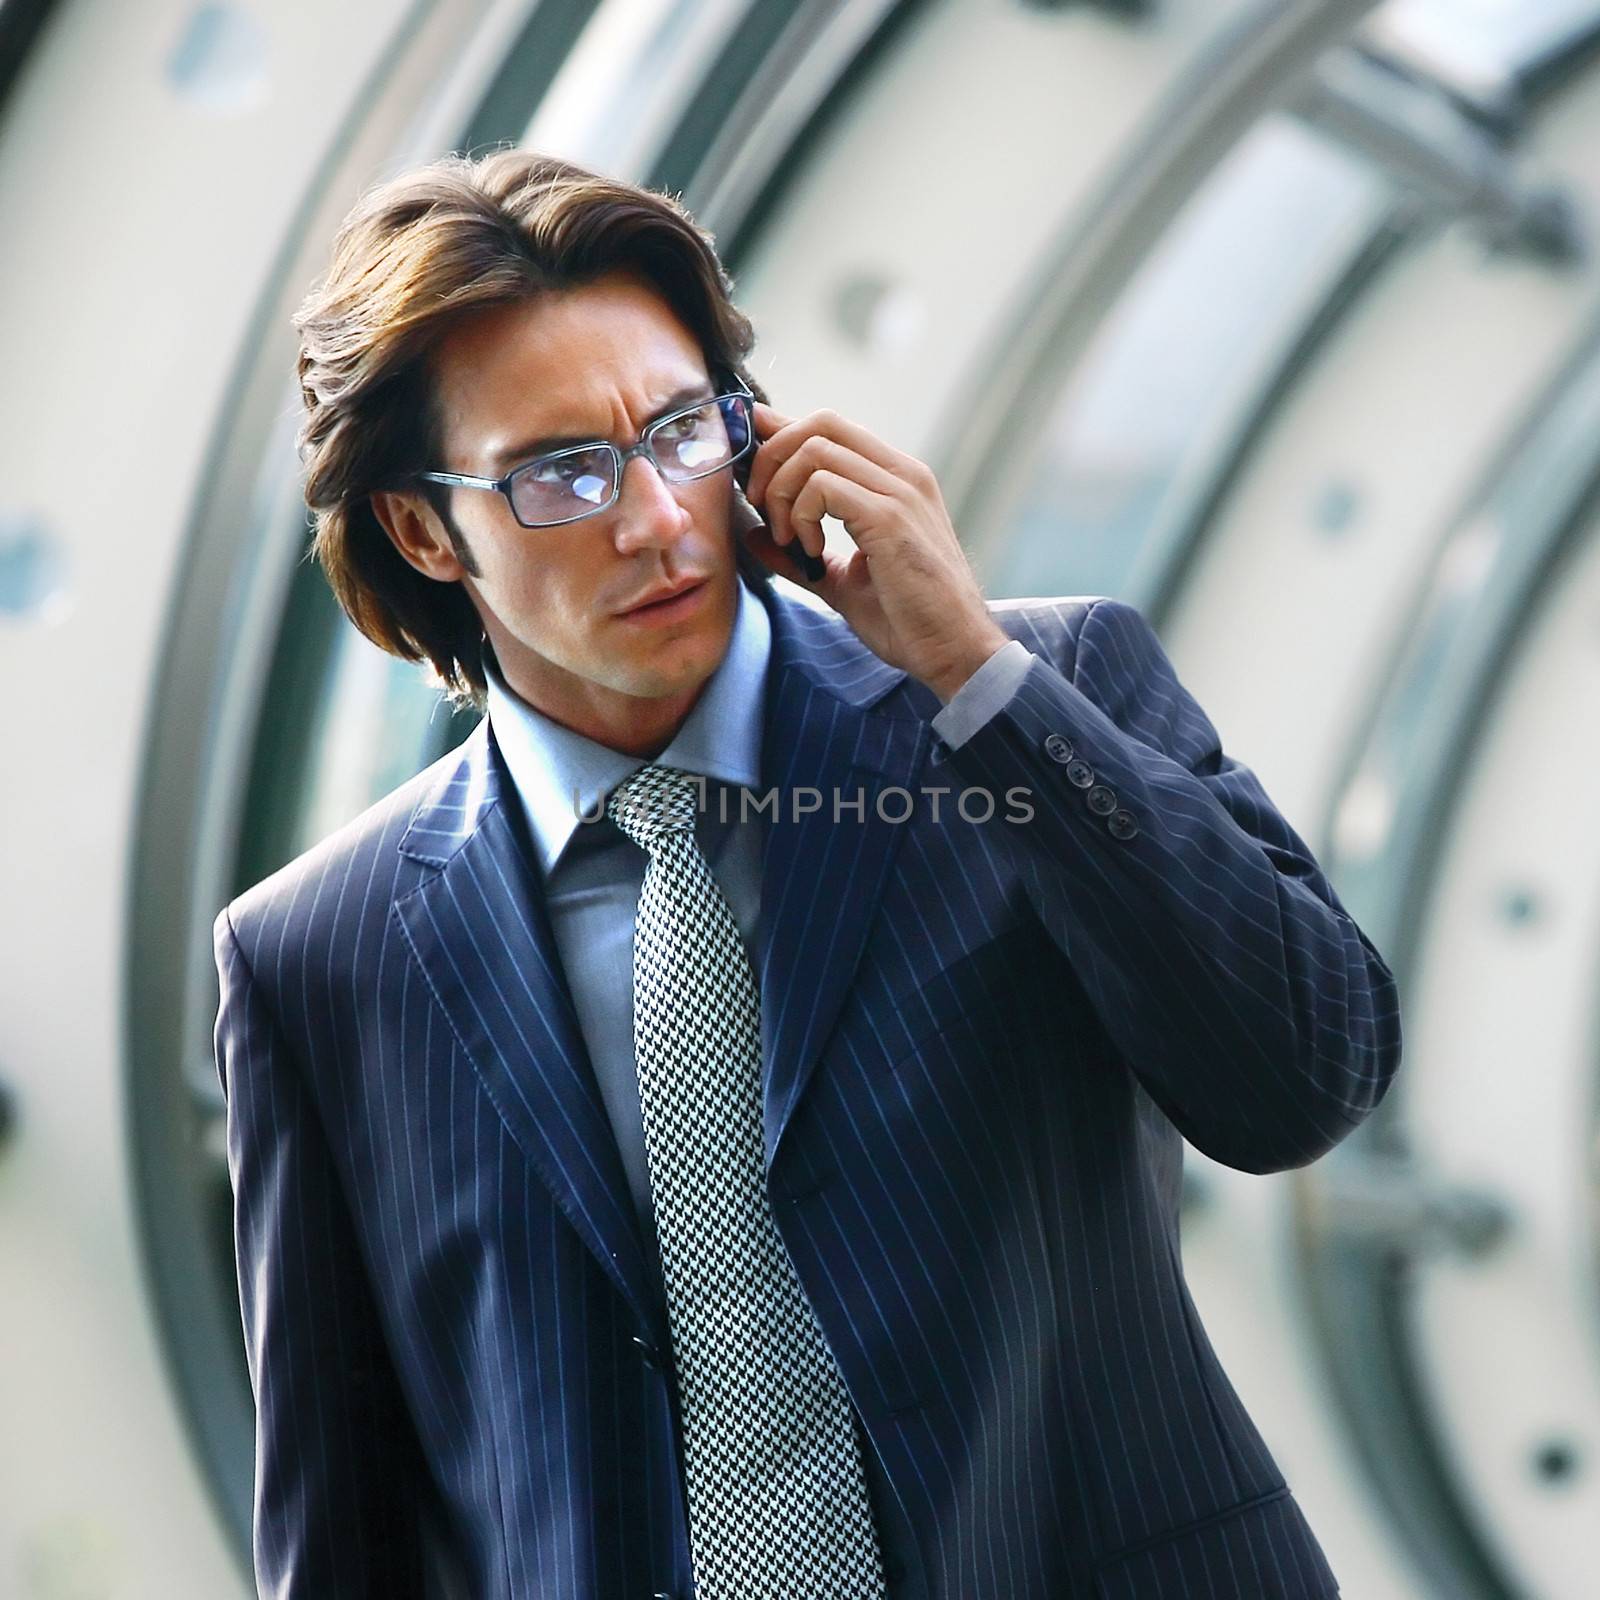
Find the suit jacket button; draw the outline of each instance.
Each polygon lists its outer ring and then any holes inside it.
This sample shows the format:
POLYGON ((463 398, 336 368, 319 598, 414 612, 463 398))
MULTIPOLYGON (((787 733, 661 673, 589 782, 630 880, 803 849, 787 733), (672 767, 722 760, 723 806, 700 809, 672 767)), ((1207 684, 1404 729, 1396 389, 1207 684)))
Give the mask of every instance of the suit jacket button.
POLYGON ((1070 761, 1066 768, 1066 775, 1069 782, 1080 788, 1087 788, 1095 782, 1095 776, 1093 770, 1087 762, 1079 758, 1070 761))
POLYGON ((1117 803, 1115 794, 1108 786, 1096 785, 1088 791, 1086 802, 1090 810, 1098 815, 1107 815, 1116 809, 1117 803))
POLYGON ((1058 734, 1052 733, 1043 741, 1043 747, 1048 755, 1057 762, 1065 763, 1073 759, 1074 747, 1069 741, 1058 734))
POLYGON ((1107 820, 1107 827, 1112 835, 1119 840, 1129 840, 1138 833, 1138 825, 1132 814, 1126 810, 1116 810, 1107 820))
POLYGON ((637 1335, 631 1335, 633 1341, 640 1349, 644 1360, 651 1368, 658 1368, 659 1364, 656 1353, 652 1345, 646 1340, 637 1335))

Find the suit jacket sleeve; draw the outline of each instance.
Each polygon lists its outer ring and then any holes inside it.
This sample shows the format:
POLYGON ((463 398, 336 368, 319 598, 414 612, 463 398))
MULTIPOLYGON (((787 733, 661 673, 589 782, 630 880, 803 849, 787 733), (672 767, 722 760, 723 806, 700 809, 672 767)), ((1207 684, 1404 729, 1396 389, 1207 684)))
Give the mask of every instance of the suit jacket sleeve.
POLYGON ((221 998, 215 1026, 216 1062, 226 1101, 226 1144, 234 1201, 234 1235, 246 1355, 256 1414, 253 1553, 259 1591, 278 1600, 319 1600, 332 1595, 418 1595, 421 1564, 412 1496, 418 1450, 391 1366, 356 1239, 330 1152, 310 1095, 243 952, 226 908, 213 925, 221 998))
POLYGON ((1252 770, 1223 752, 1216 728, 1181 684, 1156 634, 1135 607, 1102 597, 1089 606, 1065 672, 1036 653, 1002 705, 949 750, 949 765, 959 780, 991 790, 996 802, 993 826, 1010 844, 1035 911, 1084 984, 1098 1015, 1132 1071, 1192 1145, 1229 1166, 1264 1173, 1307 1164, 1340 1140, 1379 1103, 1399 1065, 1401 1038, 1396 982, 1380 954, 1344 909, 1309 848, 1277 810, 1252 770), (1109 788, 1138 831, 1119 839, 1085 799, 1094 785, 1109 788), (1070 781, 1074 759, 1092 768, 1093 785, 1070 781), (1017 785, 1028 791, 1020 807, 1005 795, 1017 785))

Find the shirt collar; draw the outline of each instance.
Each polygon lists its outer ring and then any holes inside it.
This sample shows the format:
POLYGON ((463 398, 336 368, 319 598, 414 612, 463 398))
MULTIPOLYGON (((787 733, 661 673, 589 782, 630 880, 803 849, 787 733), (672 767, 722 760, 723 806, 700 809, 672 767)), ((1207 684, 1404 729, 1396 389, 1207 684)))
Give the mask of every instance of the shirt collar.
MULTIPOLYGON (((646 761, 613 749, 560 724, 526 702, 507 685, 486 639, 483 654, 490 728, 522 801, 543 872, 552 872, 581 820, 595 821, 611 791, 646 761)), ((771 649, 772 622, 762 601, 740 576, 734 624, 725 654, 671 742, 653 761, 754 790, 758 787, 765 675, 771 649)))

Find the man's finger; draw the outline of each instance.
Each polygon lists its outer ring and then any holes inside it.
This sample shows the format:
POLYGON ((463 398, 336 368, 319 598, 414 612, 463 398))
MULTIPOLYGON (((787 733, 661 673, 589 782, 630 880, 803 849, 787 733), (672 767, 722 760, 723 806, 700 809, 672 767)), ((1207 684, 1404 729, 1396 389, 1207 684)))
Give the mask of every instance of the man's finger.
POLYGON ((834 413, 825 413, 819 423, 816 413, 795 423, 760 402, 754 402, 758 433, 765 426, 772 430, 757 449, 750 475, 749 495, 753 502, 761 506, 773 474, 813 435, 826 437, 854 452, 895 477, 909 481, 926 469, 914 458, 890 446, 867 429, 834 413))
POLYGON ((824 469, 853 481, 885 498, 893 498, 904 488, 899 479, 869 458, 826 435, 808 435, 799 448, 769 478, 763 504, 765 519, 781 543, 803 538, 809 550, 814 543, 820 551, 824 535, 819 524, 810 538, 796 524, 795 509, 811 474, 824 469), (805 449, 810 470, 798 458, 805 449))

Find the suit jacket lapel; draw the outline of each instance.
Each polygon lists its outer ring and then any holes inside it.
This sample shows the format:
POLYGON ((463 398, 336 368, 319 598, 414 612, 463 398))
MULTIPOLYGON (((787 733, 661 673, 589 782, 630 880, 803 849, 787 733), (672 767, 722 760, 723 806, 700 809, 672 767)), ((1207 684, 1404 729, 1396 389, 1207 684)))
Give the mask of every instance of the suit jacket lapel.
MULTIPOLYGON (((531 852, 509 778, 483 718, 418 806, 398 848, 436 869, 391 909, 460 1045, 520 1150, 641 1320, 664 1341, 668 1329, 613 1132, 580 1028, 531 852)), ((765 690, 761 769, 762 797, 776 791, 776 816, 769 805, 754 964, 760 986, 764 1146, 769 1168, 855 973, 902 829, 878 814, 878 796, 892 785, 914 791, 932 736, 924 717, 875 713, 870 708, 906 676, 869 651, 839 618, 769 590, 774 637, 765 690), (795 795, 821 802, 796 818, 795 795)), ((889 795, 882 809, 896 819, 907 803, 889 795)))
POLYGON ((667 1330, 618 1149, 576 1014, 522 818, 513 804, 510 780, 483 718, 460 748, 460 759, 418 808, 399 846, 403 853, 440 868, 392 908, 462 1049, 517 1144, 582 1238, 643 1321, 664 1338, 667 1330))
POLYGON ((933 735, 924 717, 873 712, 871 707, 907 676, 872 653, 838 616, 785 598, 772 590, 773 638, 763 722, 762 795, 777 789, 777 815, 767 828, 755 957, 761 1003, 764 1147, 768 1170, 850 985, 903 830, 904 798, 887 795, 880 815, 877 798, 890 786, 914 791, 933 735), (821 803, 796 817, 796 800, 821 803))

